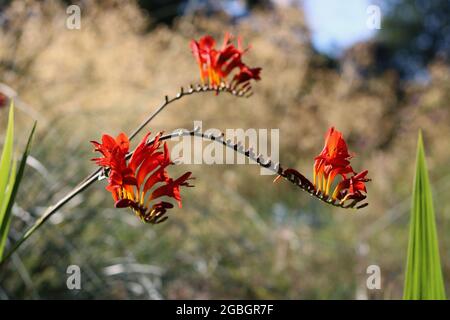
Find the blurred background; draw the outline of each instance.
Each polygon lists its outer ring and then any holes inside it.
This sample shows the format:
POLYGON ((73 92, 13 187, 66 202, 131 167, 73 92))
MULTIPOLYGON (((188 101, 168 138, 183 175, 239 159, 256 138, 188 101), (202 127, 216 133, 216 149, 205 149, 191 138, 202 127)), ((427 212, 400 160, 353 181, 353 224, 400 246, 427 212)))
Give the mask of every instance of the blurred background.
MULTIPOLYGON (((193 126, 193 120, 203 120, 203 128, 280 128, 280 163, 298 169, 311 178, 313 158, 321 151, 326 130, 333 125, 345 134, 350 150, 356 153, 353 163, 358 170, 367 169, 373 181, 367 185, 370 205, 359 212, 334 208, 317 201, 287 182, 272 184, 272 176, 260 176, 257 166, 205 165, 174 167, 173 172, 194 171, 196 187, 182 190, 184 208, 172 210, 168 222, 155 226, 143 224, 127 210, 114 209, 110 195, 104 190, 105 181, 99 182, 70 202, 25 243, 0 274, 0 299, 78 298, 133 299, 397 299, 402 297, 415 152, 419 127, 423 130, 433 191, 444 278, 450 290, 450 147, 450 68, 450 2, 446 0, 348 1, 230 0, 78 1, 81 11, 81 30, 66 29, 67 9, 71 1, 0 1, 0 92, 16 100, 17 151, 21 149, 34 119, 38 121, 37 134, 14 212, 10 241, 14 241, 49 207, 93 170, 91 140, 100 138, 102 133, 130 132, 163 101, 164 94, 175 95, 180 87, 199 82, 198 68, 187 44, 207 32, 220 40, 226 30, 239 35, 253 47, 244 60, 251 66, 262 66, 262 81, 254 84, 254 96, 243 100, 227 95, 202 94, 186 97, 172 105, 147 128, 153 132, 193 126), (366 268, 373 263, 381 268, 381 290, 366 289, 366 268), (67 266, 78 265, 81 269, 81 290, 67 290, 67 266), (378 7, 381 17, 380 29, 370 28, 366 20, 373 18, 372 4, 378 7)), ((3 138, 8 107, 0 107, 0 142, 3 138)))

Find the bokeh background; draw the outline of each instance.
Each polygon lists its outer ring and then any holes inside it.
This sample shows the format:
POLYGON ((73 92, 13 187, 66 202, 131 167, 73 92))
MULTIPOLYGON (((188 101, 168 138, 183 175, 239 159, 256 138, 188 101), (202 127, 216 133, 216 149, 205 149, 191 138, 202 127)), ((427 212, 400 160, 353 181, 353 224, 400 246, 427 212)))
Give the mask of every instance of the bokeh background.
MULTIPOLYGON (((226 95, 203 94, 187 97, 172 105, 147 128, 153 132, 192 126, 194 120, 203 120, 203 128, 280 128, 280 161, 286 166, 297 168, 311 178, 313 157, 320 152, 327 127, 333 125, 343 132, 355 156, 354 167, 368 170, 373 181, 368 185, 370 206, 357 212, 330 207, 312 198, 286 182, 272 185, 273 176, 260 176, 258 167, 232 165, 175 167, 174 172, 194 171, 196 187, 183 190, 184 206, 171 212, 168 222, 155 226, 143 224, 128 211, 115 209, 102 181, 67 204, 16 253, 0 275, 0 298, 117 299, 242 299, 397 299, 402 297, 416 141, 419 129, 423 130, 433 191, 445 284, 450 290, 450 147, 450 68, 450 2, 442 0, 352 1, 271 1, 267 0, 191 1, 81 1, 81 30, 69 30, 65 26, 69 1, 2 1, 0 7, 0 91, 17 101, 17 150, 21 148, 35 118, 38 122, 38 130, 15 210, 9 242, 14 241, 49 207, 94 169, 90 141, 105 133, 131 132, 167 95, 174 96, 180 87, 199 82, 198 69, 187 42, 208 32, 220 39, 225 30, 241 35, 252 48, 244 59, 250 65, 263 67, 262 80, 254 85, 253 96, 245 100, 226 95), (382 290, 366 289, 366 268, 373 263, 381 268, 382 290), (68 290, 66 268, 75 263, 82 271, 82 290, 68 290), (382 15, 381 30, 371 30, 366 25, 368 5, 378 5, 382 15)), ((0 128, 5 128, 7 106, 0 109, 0 128)))

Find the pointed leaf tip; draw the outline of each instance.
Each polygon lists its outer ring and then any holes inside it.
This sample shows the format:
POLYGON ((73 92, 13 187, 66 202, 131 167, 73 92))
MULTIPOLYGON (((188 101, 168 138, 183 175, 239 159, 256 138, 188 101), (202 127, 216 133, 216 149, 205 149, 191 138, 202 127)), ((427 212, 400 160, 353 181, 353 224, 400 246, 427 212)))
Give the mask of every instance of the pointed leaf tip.
POLYGON ((413 187, 412 205, 411 212, 408 250, 405 277, 404 294, 403 299, 445 299, 446 297, 442 273, 435 219, 431 188, 429 181, 426 163, 422 134, 419 130, 417 149, 416 169, 413 187))

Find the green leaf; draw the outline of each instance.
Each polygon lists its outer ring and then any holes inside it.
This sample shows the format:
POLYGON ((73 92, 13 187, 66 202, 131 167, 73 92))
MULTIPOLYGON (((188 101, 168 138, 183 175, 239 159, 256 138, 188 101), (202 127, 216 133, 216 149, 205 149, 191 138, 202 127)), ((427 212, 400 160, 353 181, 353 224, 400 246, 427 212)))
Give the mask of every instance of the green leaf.
POLYGON ((7 204, 4 209, 2 207, 0 214, 2 214, 4 218, 0 226, 0 262, 3 255, 4 248, 9 230, 12 209, 19 186, 24 172, 27 159, 31 149, 31 145, 34 134, 36 127, 36 122, 34 122, 32 129, 29 135, 26 147, 22 155, 21 161, 18 170, 16 174, 15 163, 13 164, 13 168, 11 173, 11 177, 13 177, 8 185, 11 186, 7 204))
MULTIPOLYGON (((12 158, 13 149, 14 121, 14 106, 12 101, 11 103, 9 113, 8 124, 3 148, 1 156, 0 165, 0 208, 8 200, 4 198, 10 173, 12 158)), ((3 217, 2 212, 0 212, 0 223, 2 223, 3 217)))
POLYGON ((12 197, 16 180, 16 162, 13 162, 12 169, 10 174, 10 178, 8 182, 8 186, 5 193, 5 202, 1 203, 0 212, 3 218, 0 225, 0 258, 2 257, 8 233, 11 220, 10 214, 11 210, 10 209, 8 213, 8 207, 15 201, 11 200, 11 196, 12 197))
POLYGON ((431 300, 446 299, 439 250, 431 188, 429 181, 421 132, 419 132, 416 163, 416 170, 413 189, 413 197, 411 213, 409 242, 408 249, 405 280, 403 299, 408 300, 431 300))
POLYGON ((12 209, 19 186, 21 180, 23 176, 27 158, 29 154, 31 145, 32 138, 34 134, 36 126, 36 121, 34 124, 28 139, 28 141, 17 172, 16 171, 16 163, 13 159, 14 129, 14 104, 11 102, 9 114, 8 123, 4 146, 2 152, 0 163, 0 261, 3 254, 4 248, 9 230, 12 209))

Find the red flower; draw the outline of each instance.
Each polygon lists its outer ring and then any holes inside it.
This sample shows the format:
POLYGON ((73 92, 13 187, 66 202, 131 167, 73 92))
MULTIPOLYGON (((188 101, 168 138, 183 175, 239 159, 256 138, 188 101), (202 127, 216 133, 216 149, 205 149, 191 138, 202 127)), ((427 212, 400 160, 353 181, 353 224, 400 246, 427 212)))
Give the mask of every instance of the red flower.
POLYGON ((93 161, 95 161, 97 165, 105 167, 110 167, 114 166, 113 162, 119 159, 120 164, 116 165, 121 165, 125 163, 125 156, 129 150, 129 142, 128 138, 124 133, 120 133, 116 138, 114 138, 106 134, 102 135, 102 142, 101 144, 95 141, 91 141, 95 148, 94 150, 102 153, 103 157, 101 158, 94 158, 93 161), (123 154, 123 157, 113 156, 113 154, 117 154, 119 153, 123 154))
POLYGON ((359 173, 347 179, 342 180, 337 186, 333 194, 333 198, 341 200, 341 204, 347 200, 352 199, 358 201, 365 199, 365 193, 367 192, 365 183, 371 180, 365 177, 369 172, 366 170, 359 173))
POLYGON ((315 158, 314 169, 314 176, 313 183, 316 190, 321 192, 325 195, 329 195, 331 187, 336 177, 341 175, 342 179, 336 186, 332 194, 332 199, 337 200, 341 200, 342 203, 349 199, 353 199, 359 201, 365 198, 364 192, 366 192, 365 183, 371 180, 366 178, 368 171, 364 171, 355 175, 354 171, 350 165, 351 156, 348 150, 346 142, 343 138, 342 133, 331 127, 326 134, 324 147, 321 153, 315 158), (352 175, 349 179, 347 175, 352 175))
POLYGON ((353 170, 350 165, 350 161, 351 156, 348 151, 347 145, 340 132, 331 127, 326 134, 324 147, 321 153, 315 158, 314 169, 313 182, 317 190, 322 191, 327 195, 334 179, 338 175, 345 177, 346 174, 353 173, 353 170))
POLYGON ((236 85, 243 83, 245 87, 245 84, 249 84, 250 79, 260 80, 260 76, 261 68, 249 68, 245 65, 241 65, 239 73, 234 76, 233 79, 236 85))
POLYGON ((164 196, 175 199, 180 207, 182 206, 180 192, 180 186, 192 186, 187 182, 190 178, 192 172, 187 172, 177 179, 170 178, 165 168, 172 164, 166 142, 161 151, 160 132, 155 138, 153 143, 149 144, 147 140, 150 133, 145 136, 134 152, 129 161, 127 161, 127 155, 129 151, 129 138, 122 132, 115 138, 105 134, 102 137, 102 143, 92 141, 96 151, 100 152, 104 157, 92 159, 100 166, 109 169, 108 184, 106 188, 111 193, 117 208, 129 207, 145 222, 154 224, 162 222, 168 218, 164 216, 168 208, 174 207, 170 202, 162 201, 151 204, 151 202, 164 196))
POLYGON ((240 70, 232 79, 234 89, 239 85, 247 87, 251 79, 260 80, 260 74, 261 68, 250 68, 242 62, 242 56, 249 49, 243 49, 241 43, 241 39, 238 37, 238 48, 231 43, 232 36, 226 32, 222 46, 219 50, 215 48, 216 42, 211 36, 207 35, 203 36, 199 41, 192 40, 190 46, 193 54, 197 61, 200 71, 202 83, 208 83, 214 86, 218 86, 222 83, 227 83, 226 78, 236 69, 240 70))

